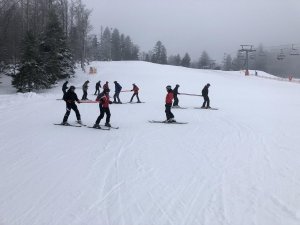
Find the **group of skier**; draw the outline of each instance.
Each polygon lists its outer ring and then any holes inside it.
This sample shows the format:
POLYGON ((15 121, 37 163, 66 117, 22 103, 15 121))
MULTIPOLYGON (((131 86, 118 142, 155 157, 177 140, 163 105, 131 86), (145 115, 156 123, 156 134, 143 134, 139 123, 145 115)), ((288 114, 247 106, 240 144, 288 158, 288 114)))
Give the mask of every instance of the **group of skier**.
MULTIPOLYGON (((179 104, 179 100, 177 95, 181 95, 180 94, 178 90, 180 86, 179 84, 176 84, 175 88, 173 90, 172 87, 170 85, 166 86, 167 93, 165 101, 165 106, 166 120, 165 122, 169 123, 176 122, 176 121, 172 112, 171 113, 171 108, 180 108, 179 104), (173 101, 174 99, 174 103, 173 101)), ((208 90, 210 86, 209 82, 208 84, 206 84, 202 90, 202 95, 204 99, 204 101, 201 108, 211 108, 210 105, 210 100, 208 96, 208 90)))
MULTIPOLYGON (((99 125, 105 114, 106 118, 105 126, 111 127, 110 122, 111 112, 110 114, 109 104, 115 103, 116 104, 122 104, 122 103, 119 97, 122 87, 117 81, 114 81, 115 87, 114 102, 110 101, 110 97, 109 94, 110 92, 108 80, 103 86, 103 90, 101 93, 100 90, 101 85, 99 80, 96 84, 95 96, 97 95, 96 101, 99 102, 100 114, 97 119, 93 127, 98 129, 102 127, 99 125)), ((75 92, 75 86, 70 86, 70 88, 67 87, 68 81, 65 82, 62 87, 63 94, 63 99, 66 103, 66 112, 63 119, 62 125, 69 125, 67 121, 72 108, 75 112, 77 120, 77 123, 82 124, 81 120, 81 116, 77 107, 76 102, 80 103, 85 100, 88 100, 87 95, 88 85, 89 81, 87 79, 82 86, 83 94, 81 101, 78 98, 75 92)), ((138 95, 139 89, 138 87, 134 82, 132 90, 129 90, 134 92, 130 100, 130 104, 134 97, 137 96, 137 103, 141 103, 138 95)))
MULTIPOLYGON (((97 119, 93 127, 96 128, 101 128, 99 125, 105 114, 106 118, 105 126, 111 127, 110 122, 111 112, 110 114, 109 104, 115 103, 116 104, 122 104, 122 103, 119 97, 122 87, 117 81, 114 81, 115 88, 114 101, 110 101, 109 92, 110 94, 109 84, 108 80, 103 86, 103 90, 101 93, 100 90, 101 85, 99 80, 96 84, 95 96, 97 95, 96 101, 99 102, 100 114, 97 119)), ((75 87, 71 85, 69 89, 67 88, 68 80, 63 85, 62 90, 64 94, 63 99, 66 103, 66 112, 63 119, 62 125, 68 125, 67 121, 70 114, 71 109, 74 110, 79 124, 82 124, 80 115, 79 111, 75 102, 80 103, 80 101, 77 96, 75 92, 75 87)), ((177 84, 173 90, 170 85, 166 86, 167 94, 165 100, 165 110, 166 118, 165 123, 172 123, 177 121, 174 119, 174 115, 171 111, 171 108, 179 108, 179 102, 178 95, 180 95, 178 90, 181 85, 177 84)), ((208 96, 208 90, 211 84, 207 83, 202 90, 202 94, 204 101, 201 108, 210 108, 210 100, 208 96)), ((139 89, 138 87, 134 82, 132 90, 129 90, 134 92, 130 100, 130 104, 134 97, 137 96, 137 103, 141 102, 138 95, 139 89)), ((83 92, 82 101, 87 100, 87 93, 89 80, 86 80, 82 87, 83 92)))

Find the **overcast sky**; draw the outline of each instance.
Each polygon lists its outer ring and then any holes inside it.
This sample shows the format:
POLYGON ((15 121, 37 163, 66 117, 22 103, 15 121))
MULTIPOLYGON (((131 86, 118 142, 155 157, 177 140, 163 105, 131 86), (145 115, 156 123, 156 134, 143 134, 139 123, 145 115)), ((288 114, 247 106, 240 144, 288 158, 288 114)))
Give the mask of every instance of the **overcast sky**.
POLYGON ((122 33, 130 36, 135 44, 139 45, 142 51, 150 51, 159 39, 166 47, 169 55, 178 53, 182 55, 186 52, 190 54, 193 60, 197 60, 200 56, 203 50, 206 50, 210 56, 219 62, 222 60, 224 53, 233 53, 238 49, 240 44, 252 44, 256 46, 261 42, 266 46, 270 46, 296 43, 300 43, 300 0, 82 0, 88 9, 92 9, 91 22, 93 29, 93 33, 99 34, 101 25, 116 28, 122 33))

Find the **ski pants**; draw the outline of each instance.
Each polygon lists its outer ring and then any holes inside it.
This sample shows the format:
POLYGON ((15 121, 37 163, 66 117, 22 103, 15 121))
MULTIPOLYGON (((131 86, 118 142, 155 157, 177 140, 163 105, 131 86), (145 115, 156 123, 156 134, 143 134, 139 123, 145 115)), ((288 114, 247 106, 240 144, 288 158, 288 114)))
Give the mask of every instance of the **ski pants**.
POLYGON ((172 118, 174 118, 174 116, 172 112, 171 111, 171 106, 173 105, 166 104, 165 107, 165 111, 167 119, 168 120, 172 118))
POLYGON ((202 96, 204 97, 204 101, 202 107, 210 107, 210 100, 208 96, 202 96))
POLYGON ((138 102, 140 102, 140 100, 138 94, 139 93, 134 93, 131 98, 130 102, 132 102, 132 101, 135 95, 137 98, 138 102))
POLYGON ((70 114, 72 108, 75 111, 77 120, 81 120, 81 116, 78 109, 76 104, 74 103, 66 103, 66 112, 63 119, 63 122, 67 122, 68 118, 70 114))
POLYGON ((174 95, 174 99, 173 106, 178 106, 179 100, 177 96, 177 95, 178 94, 174 95))
POLYGON ((119 96, 120 92, 115 92, 114 97, 113 95, 114 99, 114 102, 116 102, 120 103, 121 102, 119 96))
POLYGON ((94 95, 96 95, 100 93, 100 92, 99 88, 96 88, 94 95))
POLYGON ((81 100, 87 100, 87 91, 83 91, 83 95, 81 100))
POLYGON ((104 116, 106 113, 106 123, 109 123, 110 122, 111 112, 110 114, 110 109, 108 108, 104 108, 100 106, 99 105, 100 109, 100 114, 97 119, 95 123, 95 124, 99 124, 101 120, 101 118, 102 120, 104 116))

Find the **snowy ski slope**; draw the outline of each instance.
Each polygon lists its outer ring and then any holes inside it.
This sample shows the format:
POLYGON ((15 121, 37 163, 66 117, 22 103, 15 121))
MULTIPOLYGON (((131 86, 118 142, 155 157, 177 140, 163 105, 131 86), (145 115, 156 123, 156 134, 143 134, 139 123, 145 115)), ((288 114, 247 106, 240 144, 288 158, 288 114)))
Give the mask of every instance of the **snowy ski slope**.
MULTIPOLYGON (((140 98, 146 104, 133 104, 111 105, 111 124, 121 128, 117 130, 103 131, 94 129, 54 126, 53 123, 61 122, 65 111, 65 102, 54 100, 62 97, 61 86, 40 93, 16 94, 0 94, 0 225, 7 225, 273 225, 300 225, 300 84, 283 82, 250 76, 246 77, 237 72, 228 72, 190 69, 181 67, 165 66, 142 62, 95 62, 90 65, 95 66, 99 72, 95 75, 89 75, 78 70, 75 78, 70 80, 70 84, 75 85, 77 94, 81 98, 81 86, 86 79, 90 80, 89 98, 94 99, 94 84, 100 79, 102 85, 108 80, 113 94, 113 81, 118 80, 125 90, 132 89, 132 83, 136 83, 140 88, 140 98), (210 90, 211 106, 219 108, 219 110, 202 110, 193 108, 202 105, 202 97, 179 96, 179 104, 189 109, 172 109, 177 121, 189 122, 185 125, 151 124, 148 120, 165 120, 164 108, 165 86, 180 84, 179 92, 200 94, 203 87, 208 81, 211 85, 210 90)), ((98 104, 79 104, 79 108, 84 124, 93 125, 99 113, 98 104)), ((121 93, 120 97, 123 102, 128 102, 132 93, 121 93)), ((73 111, 69 118, 69 122, 74 123, 76 119, 73 111)))

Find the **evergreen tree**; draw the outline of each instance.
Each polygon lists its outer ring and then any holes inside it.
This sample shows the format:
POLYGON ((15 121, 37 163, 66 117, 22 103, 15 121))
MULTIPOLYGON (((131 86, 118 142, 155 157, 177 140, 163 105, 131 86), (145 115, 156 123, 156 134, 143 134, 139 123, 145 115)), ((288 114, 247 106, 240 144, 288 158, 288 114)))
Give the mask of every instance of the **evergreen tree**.
POLYGON ((107 27, 106 27, 102 35, 100 47, 101 60, 106 61, 110 61, 111 59, 111 32, 109 28, 107 27))
POLYGON ((162 43, 161 41, 158 41, 155 46, 153 50, 153 54, 151 58, 151 62, 156 63, 163 64, 167 64, 167 53, 166 49, 162 43))
POLYGON ((191 59, 188 53, 186 53, 181 62, 181 65, 185 67, 190 67, 190 63, 191 59))
POLYGON ((124 45, 123 54, 124 60, 131 60, 132 58, 132 45, 131 38, 129 36, 126 36, 125 40, 124 38, 124 45))
POLYGON ((121 44, 120 35, 118 29, 114 29, 112 34, 111 41, 111 54, 112 60, 116 61, 120 61, 121 59, 121 44))
POLYGON ((230 71, 232 68, 232 60, 231 55, 227 55, 224 63, 223 69, 226 71, 230 71))
POLYGON ((63 32, 61 25, 55 12, 50 10, 48 23, 45 32, 42 36, 42 40, 40 48, 43 63, 45 72, 47 73, 50 84, 54 84, 57 80, 69 77, 74 73, 74 64, 71 53, 68 47, 67 48, 66 38, 63 32))
POLYGON ((14 78, 11 84, 18 89, 18 91, 26 92, 39 89, 46 88, 50 86, 48 78, 44 70, 40 60, 38 46, 36 38, 31 31, 28 31, 23 42, 21 65, 19 71, 14 78))
POLYGON ((201 56, 199 60, 198 67, 199 68, 208 68, 210 65, 210 58, 206 51, 203 51, 201 56))

